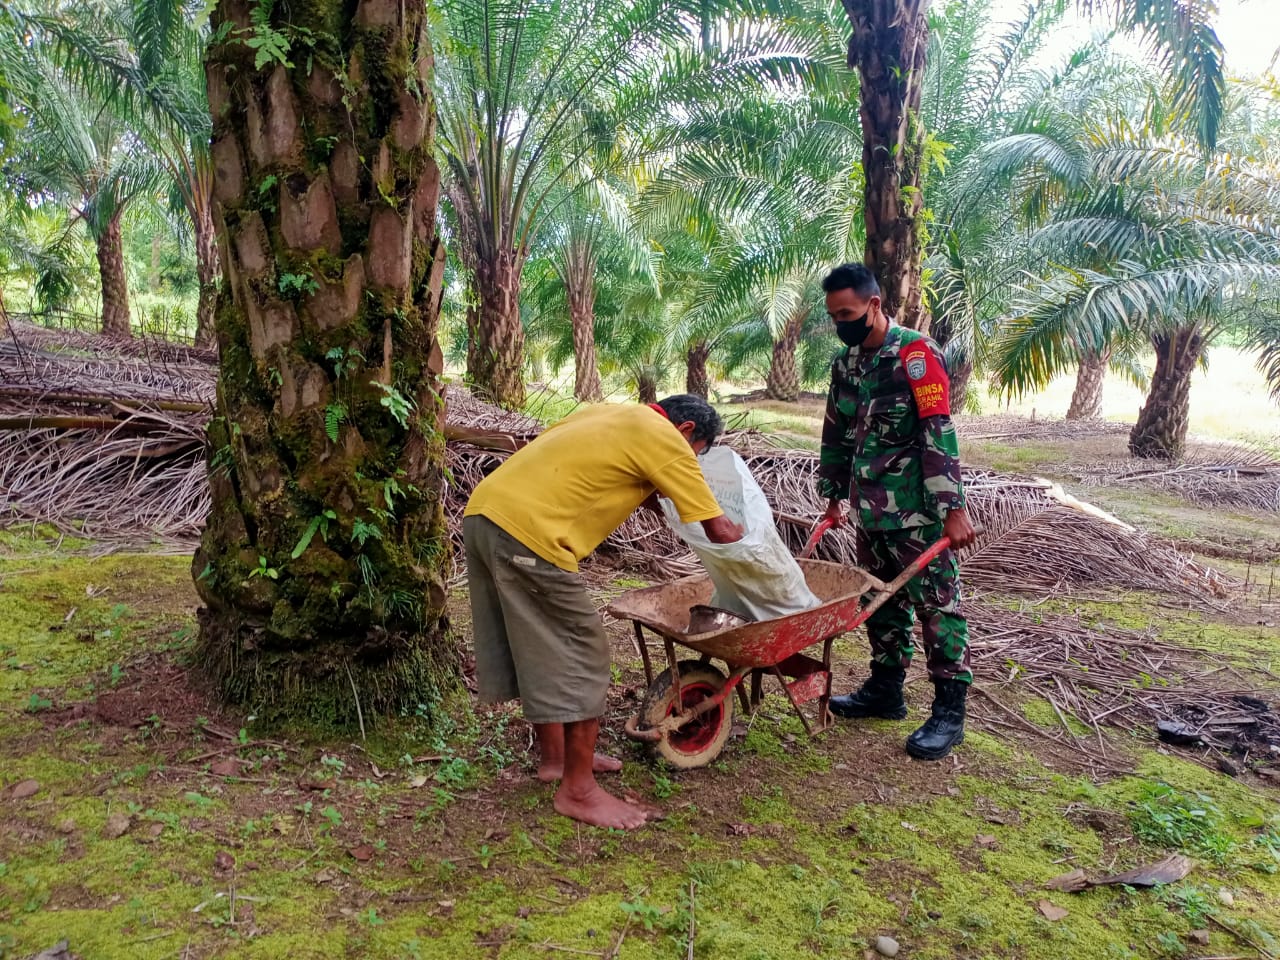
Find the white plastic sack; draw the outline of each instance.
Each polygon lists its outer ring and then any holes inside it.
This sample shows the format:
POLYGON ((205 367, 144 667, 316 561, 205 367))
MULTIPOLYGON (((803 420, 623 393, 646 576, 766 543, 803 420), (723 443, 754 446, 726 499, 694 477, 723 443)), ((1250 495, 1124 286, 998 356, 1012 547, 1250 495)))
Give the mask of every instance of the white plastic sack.
POLYGON ((733 544, 710 543, 700 523, 682 524, 674 504, 664 498, 660 500, 667 522, 698 556, 716 588, 710 603, 753 620, 766 620, 793 614, 816 606, 821 602, 808 588, 801 570, 778 534, 769 502, 739 455, 728 447, 716 446, 699 458, 704 477, 725 514, 744 529, 743 539, 733 544))

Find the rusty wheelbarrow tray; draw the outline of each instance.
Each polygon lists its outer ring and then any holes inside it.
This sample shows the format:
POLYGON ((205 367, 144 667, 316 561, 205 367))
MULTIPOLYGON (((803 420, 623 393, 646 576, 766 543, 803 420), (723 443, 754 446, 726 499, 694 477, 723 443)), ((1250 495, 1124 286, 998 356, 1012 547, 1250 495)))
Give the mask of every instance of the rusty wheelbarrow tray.
POLYGON ((628 720, 625 730, 631 738, 651 743, 672 766, 690 768, 709 764, 721 751, 731 732, 734 690, 745 713, 753 712, 762 701, 764 676, 773 675, 811 736, 830 727, 831 649, 835 639, 857 628, 950 544, 944 536, 888 585, 860 568, 807 559, 798 560, 810 590, 822 601, 818 607, 777 619, 747 623, 708 633, 689 634, 691 607, 708 604, 714 587, 705 573, 653 587, 628 591, 606 608, 614 618, 631 621, 649 687, 639 714, 628 720), (663 638, 668 668, 655 676, 645 628, 663 638), (677 660, 676 646, 688 648, 701 656, 698 660, 677 660), (817 699, 817 713, 812 722, 800 707, 817 699), (821 660, 801 651, 822 643, 821 660), (752 683, 749 695, 741 683, 749 674, 752 683), (724 662, 728 673, 713 665, 713 659, 724 662))

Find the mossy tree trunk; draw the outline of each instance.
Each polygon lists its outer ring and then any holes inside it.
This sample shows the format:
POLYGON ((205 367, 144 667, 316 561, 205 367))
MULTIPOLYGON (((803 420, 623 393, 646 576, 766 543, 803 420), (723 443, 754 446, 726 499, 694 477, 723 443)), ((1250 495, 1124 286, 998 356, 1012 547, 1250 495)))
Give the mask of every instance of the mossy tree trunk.
POLYGON ((131 337, 131 324, 121 225, 122 213, 118 211, 103 226, 95 238, 101 285, 102 334, 113 337, 131 337))
POLYGON ((436 332, 445 255, 435 222, 440 177, 433 156, 434 107, 429 93, 433 60, 425 30, 425 7, 396 0, 322 0, 286 5, 244 0, 218 0, 211 26, 253 33, 251 13, 269 11, 269 27, 294 43, 291 68, 275 61, 255 69, 254 51, 236 39, 210 46, 206 65, 215 170, 213 214, 223 274, 215 320, 220 359, 216 414, 210 426, 212 510, 192 567, 202 608, 197 659, 231 701, 248 704, 261 716, 345 723, 432 700, 456 684, 459 663, 444 620, 447 535, 443 513, 442 355, 436 332))
POLYGON ((1090 352, 1082 356, 1079 365, 1076 383, 1066 416, 1066 420, 1081 420, 1097 418, 1100 414, 1106 373, 1112 352, 1108 349, 1100 353, 1090 352))
POLYGON ((920 219, 923 204, 921 166, 924 131, 919 115, 928 41, 927 0, 841 0, 853 29, 848 46, 848 65, 859 72, 864 175, 865 261, 879 279, 884 311, 903 325, 928 332, 929 314, 922 301, 920 219))
POLYGON ((1191 380, 1204 348, 1204 337, 1197 327, 1182 327, 1152 336, 1156 357, 1156 365, 1146 399, 1129 437, 1129 450, 1134 457, 1173 460, 1181 458, 1184 452, 1189 419, 1189 404, 1191 380))
POLYGON ((697 340, 689 345, 686 354, 686 381, 685 385, 686 393, 705 399, 709 397, 710 387, 710 381, 707 364, 711 350, 710 344, 705 340, 697 340))
POLYGON ((802 305, 787 321, 779 337, 774 340, 765 391, 768 398, 786 402, 794 402, 800 397, 801 387, 797 353, 805 323, 811 311, 810 305, 802 305))

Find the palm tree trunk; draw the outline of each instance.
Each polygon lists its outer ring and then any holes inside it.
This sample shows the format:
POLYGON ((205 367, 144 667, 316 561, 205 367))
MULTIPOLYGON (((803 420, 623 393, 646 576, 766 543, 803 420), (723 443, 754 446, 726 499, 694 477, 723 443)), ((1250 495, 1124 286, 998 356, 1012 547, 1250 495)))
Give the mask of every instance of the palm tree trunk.
POLYGON ((471 347, 468 352, 468 379, 479 396, 504 407, 515 409, 522 407, 525 401, 524 366, 524 333, 518 302, 523 256, 516 251, 500 248, 493 259, 482 256, 477 259, 474 274, 475 291, 478 297, 471 347))
POLYGON ((706 340, 697 340, 689 345, 686 355, 686 375, 685 388, 688 393, 706 400, 709 396, 710 382, 707 366, 707 361, 712 349, 706 340))
POLYGON ((765 393, 768 398, 785 402, 793 402, 799 399, 801 386, 796 354, 806 321, 811 308, 805 305, 789 318, 779 338, 773 342, 771 361, 766 381, 765 393))
POLYGON ((880 281, 883 309, 903 325, 927 332, 929 317, 921 298, 921 251, 919 220, 922 207, 921 158, 924 130, 919 115, 928 36, 926 15, 930 0, 842 0, 853 29, 848 48, 848 64, 859 71, 864 176, 865 261, 880 281))
POLYGON ((657 394, 658 384, 651 371, 646 370, 637 374, 636 381, 638 402, 650 404, 657 402, 658 398, 657 394))
POLYGON ((599 402, 604 399, 597 362, 594 325, 595 271, 595 258, 587 243, 571 244, 566 253, 564 278, 570 314, 575 364, 575 399, 584 402, 599 402))
POLYGON ((1096 419, 1100 415, 1105 379, 1111 353, 1110 348, 1100 353, 1091 352, 1082 357, 1079 366, 1076 384, 1066 416, 1067 420, 1096 419))
POLYGON ((106 225, 96 238, 97 255, 101 282, 102 310, 102 334, 113 337, 131 337, 131 328, 127 281, 125 271, 120 213, 116 214, 106 225))
POLYGON ((219 268, 217 239, 210 210, 206 206, 202 214, 193 218, 196 255, 196 267, 199 286, 194 343, 197 348, 216 348, 214 321, 217 298, 217 277, 219 268))
POLYGON ((250 705, 259 716, 347 724, 415 704, 433 704, 458 681, 458 656, 444 623, 449 543, 443 512, 442 355, 436 332, 446 254, 435 223, 440 178, 432 147, 431 55, 424 6, 389 0, 327 0, 287 5, 245 0, 218 0, 211 26, 248 29, 251 9, 268 14, 271 27, 317 38, 315 62, 298 54, 296 71, 273 61, 257 70, 253 51, 233 36, 210 46, 206 64, 215 174, 213 208, 223 276, 215 314, 220 363, 215 416, 209 425, 211 511, 191 569, 201 599, 197 661, 229 700, 250 705), (335 149, 322 161, 310 146, 320 137, 334 138, 335 149))
POLYGON ((1189 399, 1191 380, 1204 348, 1203 336, 1197 327, 1185 327, 1153 336, 1152 340, 1156 353, 1156 366, 1147 397, 1129 437, 1129 450, 1134 457, 1173 460, 1180 459, 1184 452, 1189 416, 1189 399))

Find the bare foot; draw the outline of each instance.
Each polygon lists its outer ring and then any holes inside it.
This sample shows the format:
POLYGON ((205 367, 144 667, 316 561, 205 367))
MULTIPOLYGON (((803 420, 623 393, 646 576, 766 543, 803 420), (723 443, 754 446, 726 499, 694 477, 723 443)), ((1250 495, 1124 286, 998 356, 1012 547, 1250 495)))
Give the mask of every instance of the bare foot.
MULTIPOLYGON (((615 758, 596 752, 593 757, 593 773, 611 773, 621 771, 623 762, 615 758)), ((537 773, 537 778, 543 782, 554 782, 563 778, 563 762, 540 764, 537 773)))
POLYGON ((650 818, 644 809, 628 803, 614 796, 597 786, 584 795, 573 796, 562 785, 553 799, 554 808, 563 815, 587 824, 608 828, 632 830, 643 826, 650 818))

